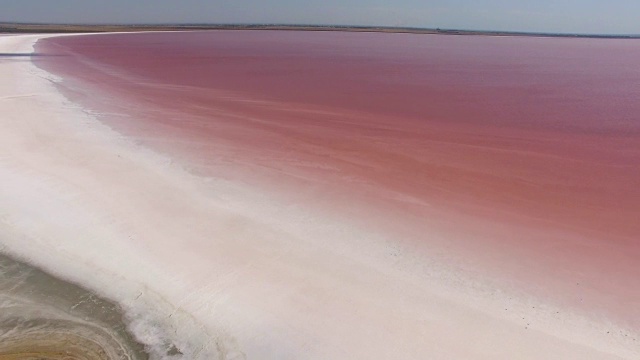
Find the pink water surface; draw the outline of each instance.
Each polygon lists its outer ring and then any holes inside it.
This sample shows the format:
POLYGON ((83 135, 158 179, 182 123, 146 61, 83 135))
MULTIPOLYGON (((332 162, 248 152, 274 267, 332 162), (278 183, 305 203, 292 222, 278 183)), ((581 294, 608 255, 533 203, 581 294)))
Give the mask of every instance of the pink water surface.
POLYGON ((46 56, 36 58, 39 65, 66 78, 62 89, 75 100, 106 113, 103 122, 151 147, 180 156, 195 172, 232 178, 271 190, 275 186, 311 206, 320 206, 367 224, 398 232, 398 239, 425 249, 440 247, 459 250, 458 260, 513 282, 526 291, 640 327, 640 100, 640 42, 632 40, 420 35, 408 34, 275 31, 216 31, 208 32, 121 34, 52 38, 39 41, 36 50, 46 56), (429 233, 436 230, 448 235, 444 240, 433 240, 429 233))

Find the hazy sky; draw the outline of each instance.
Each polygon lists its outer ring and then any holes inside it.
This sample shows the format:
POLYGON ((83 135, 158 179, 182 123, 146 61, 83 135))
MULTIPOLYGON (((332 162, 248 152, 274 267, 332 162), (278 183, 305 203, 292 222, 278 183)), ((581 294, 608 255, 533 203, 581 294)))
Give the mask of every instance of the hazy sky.
POLYGON ((0 0, 0 21, 11 22, 116 23, 282 23, 403 26, 441 28, 587 33, 640 34, 640 0, 397 0, 393 1, 369 0, 220 0, 213 1, 197 0, 0 0))

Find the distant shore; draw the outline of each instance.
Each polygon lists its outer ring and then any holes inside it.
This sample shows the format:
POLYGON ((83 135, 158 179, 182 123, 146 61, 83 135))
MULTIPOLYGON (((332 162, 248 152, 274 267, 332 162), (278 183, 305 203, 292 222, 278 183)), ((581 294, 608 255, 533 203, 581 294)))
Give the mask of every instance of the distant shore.
POLYGON ((161 31, 223 30, 278 30, 301 31, 326 31, 407 33, 420 34, 457 35, 506 36, 551 37, 582 38, 631 39, 640 39, 640 35, 610 35, 588 34, 545 33, 531 32, 485 31, 431 28, 399 27, 390 27, 326 25, 296 25, 274 24, 177 24, 155 25, 116 25, 102 24, 98 25, 86 24, 38 24, 16 23, 0 23, 0 33, 83 33, 116 32, 161 31))

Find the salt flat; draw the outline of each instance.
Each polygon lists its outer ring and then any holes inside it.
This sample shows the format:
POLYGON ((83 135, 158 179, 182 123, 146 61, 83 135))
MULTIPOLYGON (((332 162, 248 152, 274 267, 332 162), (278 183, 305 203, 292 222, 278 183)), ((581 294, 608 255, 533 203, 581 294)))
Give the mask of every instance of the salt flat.
MULTIPOLYGON (((574 359, 636 359, 640 352, 635 336, 604 320, 599 322, 565 311, 518 293, 493 287, 448 267, 435 258, 416 259, 412 254, 389 256, 394 238, 302 204, 283 204, 277 196, 220 178, 195 176, 169 155, 157 153, 114 131, 57 92, 54 84, 58 79, 34 66, 27 58, 0 59, 0 249, 40 267, 61 278, 78 283, 123 306, 131 333, 148 348, 152 358, 216 359, 440 359, 551 358, 574 359), (530 326, 523 326, 515 317, 531 319, 530 326), (607 331, 621 334, 606 336, 607 331)), ((38 36, 0 37, 0 53, 30 53, 38 36)))

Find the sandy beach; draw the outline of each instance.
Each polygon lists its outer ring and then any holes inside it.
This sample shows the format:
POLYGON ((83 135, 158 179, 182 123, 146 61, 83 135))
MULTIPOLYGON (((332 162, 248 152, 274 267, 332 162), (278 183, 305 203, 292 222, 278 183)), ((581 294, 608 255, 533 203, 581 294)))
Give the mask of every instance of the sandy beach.
MULTIPOLYGON (((242 79, 233 76, 253 63, 229 62, 214 77, 225 89, 200 90, 212 85, 158 77, 162 71, 143 66, 148 54, 131 50, 130 58, 109 58, 97 44, 131 45, 146 38, 102 34, 37 41, 49 35, 0 36, 0 251, 35 266, 64 281, 79 285, 117 307, 127 331, 151 359, 539 359, 636 359, 640 357, 639 287, 635 282, 638 226, 630 221, 638 210, 633 187, 638 149, 634 144, 637 127, 631 120, 622 131, 612 125, 602 131, 585 110, 586 128, 575 137, 570 130, 509 132, 496 115, 490 128, 476 127, 460 135, 465 123, 448 126, 370 118, 375 127, 358 127, 369 108, 385 116, 412 119, 423 110, 406 106, 410 100, 393 92, 396 77, 385 78, 390 90, 379 98, 355 97, 350 112, 331 113, 350 106, 321 76, 297 69, 317 81, 315 94, 295 86, 260 98, 260 86, 274 80, 259 74, 242 79), (520 181, 499 172, 516 168, 520 181), (493 169, 493 176, 477 177, 483 167, 493 169), (567 176, 543 175, 548 166, 567 176), (516 246, 504 241, 515 235, 524 240, 516 246), (551 187, 564 197, 544 196, 551 187), (628 191, 627 196, 608 188, 609 184, 628 191), (598 145, 598 151, 582 146, 588 141, 598 145), (578 184, 588 175, 591 182, 582 189, 578 184), (325 128, 322 121, 335 121, 336 128, 325 128), (481 146, 492 131, 495 142, 481 146), (203 124, 201 119, 224 119, 203 124)), ((274 38, 262 55, 247 54, 240 42, 220 37, 218 51, 248 60, 291 50, 274 38)), ((469 114, 483 98, 473 98, 465 106, 443 110, 469 114)), ((314 49, 336 50, 317 37, 314 49)), ((328 66, 321 53, 313 65, 328 66)), ((611 61, 626 69, 624 60, 611 61)), ((624 44, 614 50, 627 54, 624 44)))

